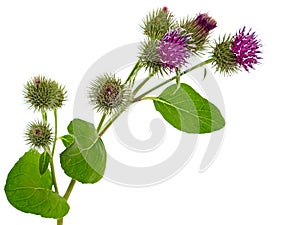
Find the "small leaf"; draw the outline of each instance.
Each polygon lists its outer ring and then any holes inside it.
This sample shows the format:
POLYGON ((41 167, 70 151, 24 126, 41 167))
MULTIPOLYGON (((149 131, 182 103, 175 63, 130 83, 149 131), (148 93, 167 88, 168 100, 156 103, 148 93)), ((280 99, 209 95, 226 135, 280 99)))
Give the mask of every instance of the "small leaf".
POLYGON ((62 141, 65 147, 69 147, 74 141, 74 139, 72 135, 65 135, 60 138, 62 141))
POLYGON ((207 74, 207 70, 208 69, 204 68, 204 73, 203 80, 206 78, 207 74))
POLYGON ((51 190, 52 184, 52 178, 49 170, 46 170, 43 175, 40 174, 39 167, 39 162, 40 154, 34 149, 30 150, 22 156, 14 166, 9 173, 6 181, 5 190, 6 195, 9 202, 16 208, 21 211, 28 213, 36 214, 48 218, 52 218, 56 219, 64 217, 69 211, 69 206, 65 199, 56 193, 51 190))
POLYGON ((61 165, 65 173, 70 177, 82 183, 94 183, 100 180, 104 174, 106 163, 106 151, 103 143, 95 129, 94 125, 88 122, 78 119, 74 119, 68 127, 68 130, 74 141, 73 141, 71 145, 68 145, 65 151, 61 153, 60 157, 61 165))
POLYGON ((172 85, 167 88, 157 97, 153 99, 156 110, 159 111, 166 121, 167 121, 176 128, 182 131, 189 133, 209 133, 220 129, 225 126, 225 121, 217 107, 204 98, 191 87, 187 84, 181 83, 180 89, 175 93, 174 92, 178 86, 176 84, 172 85))
POLYGON ((50 156, 47 151, 44 151, 41 155, 40 153, 39 162, 39 170, 41 175, 42 175, 47 171, 49 164, 50 160, 50 156))

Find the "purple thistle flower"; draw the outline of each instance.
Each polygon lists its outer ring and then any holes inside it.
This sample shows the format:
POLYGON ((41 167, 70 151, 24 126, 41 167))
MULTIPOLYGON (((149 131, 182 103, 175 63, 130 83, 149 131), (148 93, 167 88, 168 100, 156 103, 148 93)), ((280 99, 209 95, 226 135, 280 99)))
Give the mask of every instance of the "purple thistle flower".
POLYGON ((231 50, 236 56, 237 63, 241 66, 247 71, 249 72, 249 68, 250 68, 254 69, 253 65, 257 64, 259 59, 261 59, 262 58, 257 55, 262 52, 258 50, 261 46, 254 31, 251 34, 251 28, 247 33, 245 32, 246 28, 244 27, 240 29, 238 33, 233 37, 232 42, 231 50))
POLYGON ((174 30, 166 33, 163 38, 159 41, 158 51, 162 65, 162 67, 167 68, 171 70, 175 68, 179 68, 187 63, 187 59, 190 55, 190 52, 188 48, 188 42, 190 38, 189 35, 183 34, 182 35, 180 30, 174 30))
POLYGON ((210 31, 217 27, 217 23, 213 18, 209 17, 207 13, 201 14, 200 12, 199 14, 196 18, 195 21, 200 28, 208 34, 210 31))

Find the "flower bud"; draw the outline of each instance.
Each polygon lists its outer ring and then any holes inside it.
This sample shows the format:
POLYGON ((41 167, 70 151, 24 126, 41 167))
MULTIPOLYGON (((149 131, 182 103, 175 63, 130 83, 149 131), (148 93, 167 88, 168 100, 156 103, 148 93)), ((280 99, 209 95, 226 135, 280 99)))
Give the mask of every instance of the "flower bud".
POLYGON ((215 41, 215 43, 213 47, 212 46, 213 50, 211 53, 212 64, 216 69, 216 71, 222 73, 230 75, 231 74, 240 70, 237 61, 236 56, 231 50, 232 38, 229 34, 228 36, 224 35, 225 36, 221 39, 220 37, 218 41, 215 41))
POLYGON ((24 97, 26 101, 30 106, 30 108, 34 108, 34 110, 43 111, 49 110, 53 110, 61 107, 66 98, 66 92, 63 87, 56 82, 49 79, 47 79, 43 76, 37 76, 32 79, 25 85, 23 93, 24 93, 24 97))
POLYGON ((140 48, 140 52, 139 59, 142 65, 145 69, 149 71, 150 74, 156 73, 160 72, 160 74, 163 74, 163 70, 161 61, 160 60, 160 56, 158 51, 159 41, 155 40, 148 39, 141 44, 140 48))
POLYGON ((206 13, 202 14, 200 13, 194 18, 187 18, 181 21, 180 23, 180 27, 185 30, 186 33, 191 35, 191 38, 189 43, 189 47, 192 52, 197 54, 205 48, 208 36, 213 29, 216 28, 217 24, 215 20, 206 13))
POLYGON ((52 142, 53 141, 51 128, 48 126, 50 125, 40 121, 35 121, 37 122, 33 122, 28 125, 25 134, 25 136, 27 143, 33 147, 37 147, 40 148, 40 147, 44 148, 50 145, 52 142))
POLYGON ((125 109, 129 104, 132 99, 132 95, 130 89, 125 84, 121 84, 121 80, 116 78, 114 74, 105 74, 102 76, 97 77, 90 85, 89 88, 89 98, 90 102, 98 112, 102 112, 108 114, 116 113, 125 109))
POLYGON ((148 14, 144 20, 143 21, 142 29, 144 30, 144 34, 148 36, 151 40, 156 40, 161 39, 164 35, 166 33, 175 26, 175 21, 173 15, 172 15, 167 7, 163 7, 162 9, 159 9, 148 14))

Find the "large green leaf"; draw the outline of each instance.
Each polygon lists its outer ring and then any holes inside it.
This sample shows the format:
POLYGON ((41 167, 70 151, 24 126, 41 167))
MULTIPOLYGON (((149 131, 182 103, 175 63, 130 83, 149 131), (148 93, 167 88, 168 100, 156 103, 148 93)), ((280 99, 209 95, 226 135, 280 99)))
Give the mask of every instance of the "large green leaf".
POLYGON ((95 128, 93 124, 79 119, 75 119, 68 125, 68 131, 73 138, 73 143, 71 145, 68 141, 72 140, 69 136, 64 135, 65 139, 66 150, 61 153, 60 157, 61 165, 66 174, 72 178, 82 183, 94 183, 100 180, 104 174, 106 163, 106 151, 104 145, 102 141, 99 137, 95 128))
POLYGON ((49 170, 47 169, 42 176, 39 170, 39 161, 40 155, 37 151, 32 149, 25 153, 14 166, 8 175, 5 187, 5 190, 8 201, 16 208, 21 211, 34 214, 40 215, 43 217, 51 218, 55 218, 55 219, 64 217, 69 211, 69 206, 65 199, 56 193, 51 190, 52 184, 52 178, 49 170))
POLYGON ((157 97, 153 99, 156 110, 160 112, 166 121, 167 121, 176 128, 182 131, 189 133, 209 133, 220 129, 225 126, 225 121, 217 107, 204 98, 191 87, 189 85, 182 83, 179 89, 177 91, 177 84, 172 85, 167 88, 157 97))

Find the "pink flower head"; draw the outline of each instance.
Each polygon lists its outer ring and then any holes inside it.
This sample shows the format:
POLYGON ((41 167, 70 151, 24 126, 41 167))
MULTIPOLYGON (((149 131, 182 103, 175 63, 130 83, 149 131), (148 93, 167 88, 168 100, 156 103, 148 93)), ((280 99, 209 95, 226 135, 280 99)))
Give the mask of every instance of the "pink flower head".
POLYGON ((175 68, 179 68, 187 63, 187 59, 190 55, 190 51, 188 48, 188 44, 187 44, 190 38, 189 36, 185 34, 181 34, 181 30, 173 30, 168 32, 164 35, 164 37, 159 41, 158 51, 162 65, 162 67, 167 68, 171 70, 175 68))
POLYGON ((262 52, 258 49, 262 46, 261 45, 257 39, 255 32, 251 32, 251 28, 247 33, 245 32, 246 28, 244 27, 240 29, 238 33, 233 37, 232 42, 231 50, 236 56, 237 63, 241 66, 247 71, 249 72, 249 68, 250 68, 254 69, 254 65, 258 63, 258 60, 262 58, 258 54, 262 52))

